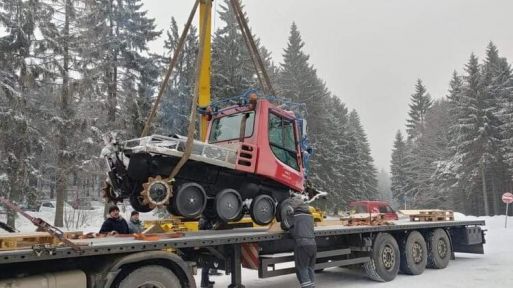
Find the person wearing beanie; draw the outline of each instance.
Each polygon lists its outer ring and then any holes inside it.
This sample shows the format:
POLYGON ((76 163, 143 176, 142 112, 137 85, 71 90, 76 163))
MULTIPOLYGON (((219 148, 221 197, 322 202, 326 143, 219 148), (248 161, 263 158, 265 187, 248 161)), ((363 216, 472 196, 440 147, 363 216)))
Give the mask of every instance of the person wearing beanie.
POLYGON ((105 220, 100 229, 99 233, 108 234, 129 234, 129 228, 127 222, 120 215, 120 211, 119 207, 115 206, 111 206, 108 211, 109 211, 109 217, 105 220))
POLYGON ((133 211, 132 210, 130 219, 128 222, 129 232, 132 233, 141 233, 143 230, 142 222, 140 221, 139 216, 139 212, 137 211, 133 211))
POLYGON ((294 209, 294 219, 293 224, 289 231, 290 231, 292 237, 295 241, 294 254, 296 273, 296 275, 300 283, 301 288, 315 288, 315 273, 316 255, 317 249, 314 232, 314 220, 309 210, 309 206, 299 199, 295 199, 291 202, 294 209))

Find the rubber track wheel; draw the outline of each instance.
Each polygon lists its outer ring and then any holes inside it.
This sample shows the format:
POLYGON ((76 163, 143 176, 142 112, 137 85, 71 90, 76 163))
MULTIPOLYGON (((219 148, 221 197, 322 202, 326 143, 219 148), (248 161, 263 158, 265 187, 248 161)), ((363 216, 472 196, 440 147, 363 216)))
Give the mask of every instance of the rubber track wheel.
POLYGON ((255 198, 253 200, 250 207, 250 214, 252 219, 256 224, 264 226, 270 224, 274 219, 274 218, 276 211, 276 207, 274 199, 268 195, 262 194, 263 195, 259 195, 255 198), (265 215, 270 217, 268 218, 270 219, 258 219, 260 218, 257 214, 258 212, 254 210, 257 209, 256 205, 266 204, 265 203, 261 201, 267 201, 269 205, 270 204, 268 208, 270 208, 270 215, 265 215))
POLYGON ((292 200, 290 199, 285 199, 280 203, 279 207, 280 207, 278 212, 280 215, 280 226, 283 231, 288 231, 291 227, 293 223, 294 219, 293 212, 293 207, 291 212, 291 210, 290 210, 292 206, 291 204, 292 200))
POLYGON ((401 242, 401 252, 400 271, 405 274, 414 275, 418 275, 423 273, 426 267, 427 261, 427 245, 424 238, 420 232, 416 231, 411 231, 401 242), (417 244, 421 251, 415 251, 420 253, 420 255, 416 255, 421 257, 420 262, 416 263, 414 257, 414 248, 417 244))
POLYGON ((427 241, 428 248, 427 267, 433 269, 443 269, 447 267, 449 263, 451 256, 452 252, 451 247, 451 243, 447 234, 443 229, 438 228, 432 231, 428 234, 427 241), (439 248, 443 249, 439 253, 439 248), (437 246, 440 244, 442 247, 437 246))
POLYGON ((220 192, 216 197, 215 207, 220 220, 227 222, 231 221, 239 216, 242 210, 243 204, 242 200, 239 193, 236 190, 232 189, 225 189, 220 192), (238 207, 232 208, 234 207, 226 207, 223 205, 227 204, 222 202, 223 198, 229 195, 230 194, 232 194, 238 200, 236 200, 238 207), (234 211, 231 211, 233 215, 224 215, 228 213, 225 213, 222 211, 226 208, 227 208, 234 211))
POLYGON ((182 185, 177 189, 176 193, 173 197, 172 202, 172 206, 173 210, 177 212, 179 216, 183 216, 186 219, 196 219, 201 216, 201 215, 205 209, 207 202, 207 196, 202 186, 196 183, 191 182, 182 185), (189 199, 185 196, 191 196, 184 193, 191 192, 191 189, 200 194, 199 195, 201 203, 198 204, 194 213, 186 214, 187 203, 189 199))
POLYGON ((369 261, 363 265, 367 275, 372 280, 380 282, 387 282, 393 280, 397 275, 399 270, 400 262, 400 251, 397 242, 394 237, 387 233, 379 233, 374 240, 373 247, 370 254, 370 261, 369 261), (385 268, 382 255, 385 248, 392 249, 394 256, 394 265, 388 269, 385 268))
POLYGON ((166 287, 181 288, 182 286, 179 279, 177 277, 172 271, 162 266, 158 265, 152 265, 148 266, 144 266, 140 268, 134 270, 124 277, 119 284, 118 288, 149 287, 166 287))

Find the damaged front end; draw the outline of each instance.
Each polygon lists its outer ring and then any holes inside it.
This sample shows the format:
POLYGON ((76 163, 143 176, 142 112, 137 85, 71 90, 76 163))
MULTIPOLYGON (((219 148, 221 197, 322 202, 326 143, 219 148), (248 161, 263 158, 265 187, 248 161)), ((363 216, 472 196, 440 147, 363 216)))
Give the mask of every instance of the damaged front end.
MULTIPOLYGON (((107 185, 104 189, 104 196, 110 201, 115 203, 127 198, 135 209, 141 212, 148 212, 155 208, 165 207, 169 208, 173 197, 173 191, 175 184, 175 179, 168 178, 174 168, 184 153, 187 137, 176 135, 171 137, 159 135, 155 135, 123 141, 118 141, 116 135, 108 135, 105 140, 105 146, 102 150, 101 155, 106 160, 108 171, 107 185)), ((186 177, 190 170, 198 166, 213 166, 234 169, 237 156, 236 150, 205 143, 200 141, 194 141, 188 163, 175 178, 186 177)), ((191 202, 195 199, 187 199, 191 202)), ((201 194, 196 197, 202 198, 201 194)))

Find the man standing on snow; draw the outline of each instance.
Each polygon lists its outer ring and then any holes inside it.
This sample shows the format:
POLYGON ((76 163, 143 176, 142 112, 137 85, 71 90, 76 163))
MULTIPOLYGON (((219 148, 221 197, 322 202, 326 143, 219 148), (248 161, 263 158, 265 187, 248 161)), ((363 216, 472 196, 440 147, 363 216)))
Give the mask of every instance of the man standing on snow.
POLYGON ((139 219, 139 212, 137 211, 133 211, 132 210, 130 219, 128 223, 129 231, 131 233, 141 233, 143 229, 142 224, 142 223, 139 219))
POLYGON ((120 211, 118 207, 116 206, 111 206, 109 209, 109 216, 104 222, 99 232, 99 233, 110 234, 129 234, 129 228, 127 223, 120 215, 120 211))
POLYGON ((314 233, 314 220, 309 210, 309 206, 299 199, 294 199, 292 206, 294 207, 294 219, 293 224, 290 230, 292 237, 295 241, 294 253, 296 272, 297 277, 300 283, 301 288, 315 288, 315 268, 317 248, 314 233))

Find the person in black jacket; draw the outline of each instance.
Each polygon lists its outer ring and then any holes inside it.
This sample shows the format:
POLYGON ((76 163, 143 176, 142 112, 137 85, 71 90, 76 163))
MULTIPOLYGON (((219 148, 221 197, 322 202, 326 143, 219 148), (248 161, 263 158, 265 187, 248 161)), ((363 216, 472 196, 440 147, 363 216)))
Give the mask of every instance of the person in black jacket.
MULTIPOLYGON (((210 281, 209 277, 210 271, 214 266, 213 259, 207 257, 201 258, 202 266, 202 270, 200 288, 213 288, 215 283, 214 281, 210 281)), ((214 219, 209 218, 202 216, 199 221, 199 230, 215 230, 219 223, 214 219)))
POLYGON ((129 234, 129 228, 127 222, 120 215, 120 211, 118 207, 116 206, 111 206, 109 209, 109 215, 110 217, 106 219, 102 225, 100 230, 99 233, 118 234, 129 234))
POLYGON ((314 220, 309 210, 309 206, 299 199, 294 199, 293 203, 294 211, 294 219, 293 224, 290 230, 292 237, 295 241, 294 254, 296 270, 296 274, 302 288, 311 288, 315 287, 315 268, 317 248, 314 233, 314 220))

